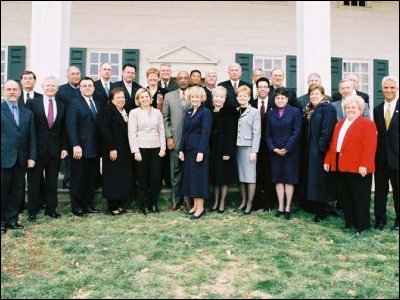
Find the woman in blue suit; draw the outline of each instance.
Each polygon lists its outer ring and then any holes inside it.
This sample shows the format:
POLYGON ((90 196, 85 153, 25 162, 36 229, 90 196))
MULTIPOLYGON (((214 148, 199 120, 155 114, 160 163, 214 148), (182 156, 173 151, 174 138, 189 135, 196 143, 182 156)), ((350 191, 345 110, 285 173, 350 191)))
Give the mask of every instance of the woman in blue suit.
POLYGON ((183 127, 181 144, 179 154, 179 158, 184 161, 183 176, 183 194, 190 198, 194 198, 194 207, 188 212, 191 214, 190 219, 194 220, 200 218, 204 213, 204 199, 208 198, 210 190, 209 175, 209 145, 212 121, 212 115, 209 109, 202 105, 206 98, 205 90, 202 87, 194 86, 190 88, 188 96, 192 107, 185 115, 183 127))
POLYGON ((297 184, 299 179, 299 165, 300 161, 299 146, 299 141, 301 134, 301 113, 299 109, 288 105, 288 90, 285 88, 277 88, 274 95, 277 108, 268 112, 266 120, 266 144, 271 156, 271 170, 272 180, 276 185, 276 190, 278 197, 279 207, 275 214, 277 217, 284 215, 288 221, 291 216, 291 211, 290 207, 294 189, 294 184, 297 184), (286 206, 284 206, 284 198, 286 194, 286 206))

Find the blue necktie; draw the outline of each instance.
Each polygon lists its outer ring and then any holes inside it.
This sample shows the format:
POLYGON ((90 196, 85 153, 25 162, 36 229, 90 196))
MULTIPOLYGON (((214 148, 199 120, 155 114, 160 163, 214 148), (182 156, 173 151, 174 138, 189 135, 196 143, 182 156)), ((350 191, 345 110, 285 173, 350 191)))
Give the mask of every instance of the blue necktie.
POLYGON ((93 101, 93 100, 90 99, 89 101, 89 105, 91 110, 94 117, 96 118, 96 114, 97 114, 93 101))
POLYGON ((14 117, 15 121, 19 127, 19 116, 18 112, 17 107, 16 105, 12 105, 12 113, 14 117))

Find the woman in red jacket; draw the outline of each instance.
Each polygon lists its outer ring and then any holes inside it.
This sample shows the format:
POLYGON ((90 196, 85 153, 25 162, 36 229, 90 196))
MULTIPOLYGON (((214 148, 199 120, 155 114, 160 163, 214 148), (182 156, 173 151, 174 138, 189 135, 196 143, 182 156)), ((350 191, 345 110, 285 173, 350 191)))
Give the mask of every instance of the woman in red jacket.
POLYGON ((337 184, 341 187, 338 196, 338 200, 342 203, 345 222, 345 228, 356 228, 358 235, 370 228, 370 206, 371 196, 372 174, 375 170, 374 160, 377 144, 377 130, 374 122, 361 116, 364 108, 365 102, 361 97, 354 95, 346 99, 343 104, 346 118, 341 120, 336 124, 330 146, 330 148, 325 157, 324 168, 325 172, 334 171, 338 171, 337 184))

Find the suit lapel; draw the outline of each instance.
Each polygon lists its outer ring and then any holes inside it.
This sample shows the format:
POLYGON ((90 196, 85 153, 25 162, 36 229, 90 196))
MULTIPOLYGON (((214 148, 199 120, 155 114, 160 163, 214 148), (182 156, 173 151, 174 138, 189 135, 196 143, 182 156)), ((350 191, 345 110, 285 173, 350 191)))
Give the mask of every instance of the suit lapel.
MULTIPOLYGON (((399 117, 398 118, 399 114, 399 105, 398 100, 396 100, 396 104, 393 114, 391 118, 391 120, 389 124, 388 131, 390 131, 393 127, 394 129, 395 122, 398 121, 399 117)), ((397 128, 396 130, 398 130, 398 125, 397 128)))
POLYGON ((7 117, 10 118, 14 126, 18 127, 18 126, 12 113, 7 103, 5 101, 2 105, 2 109, 7 117))

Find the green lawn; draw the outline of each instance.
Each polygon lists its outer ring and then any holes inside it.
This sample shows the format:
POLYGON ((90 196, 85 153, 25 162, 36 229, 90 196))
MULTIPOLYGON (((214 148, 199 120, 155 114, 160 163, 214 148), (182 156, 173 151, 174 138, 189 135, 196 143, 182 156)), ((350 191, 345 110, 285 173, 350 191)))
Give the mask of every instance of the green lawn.
MULTIPOLYGON (((291 221, 274 217, 272 212, 257 211, 248 216, 242 216, 233 211, 234 203, 224 214, 208 213, 198 221, 190 221, 183 211, 170 212, 165 210, 169 200, 161 200, 162 213, 143 216, 134 209, 121 216, 98 214, 81 219, 71 214, 66 195, 61 198, 59 212, 63 215, 61 219, 51 219, 41 215, 34 225, 24 220, 25 227, 24 231, 9 231, 1 237, 1 298, 330 298, 399 298, 399 234, 387 228, 383 231, 374 230, 357 237, 354 232, 342 232, 343 221, 339 218, 331 217, 318 224, 312 223, 312 215, 302 212, 295 212, 291 221)), ((388 203, 390 226, 393 222, 393 203, 388 203)))

